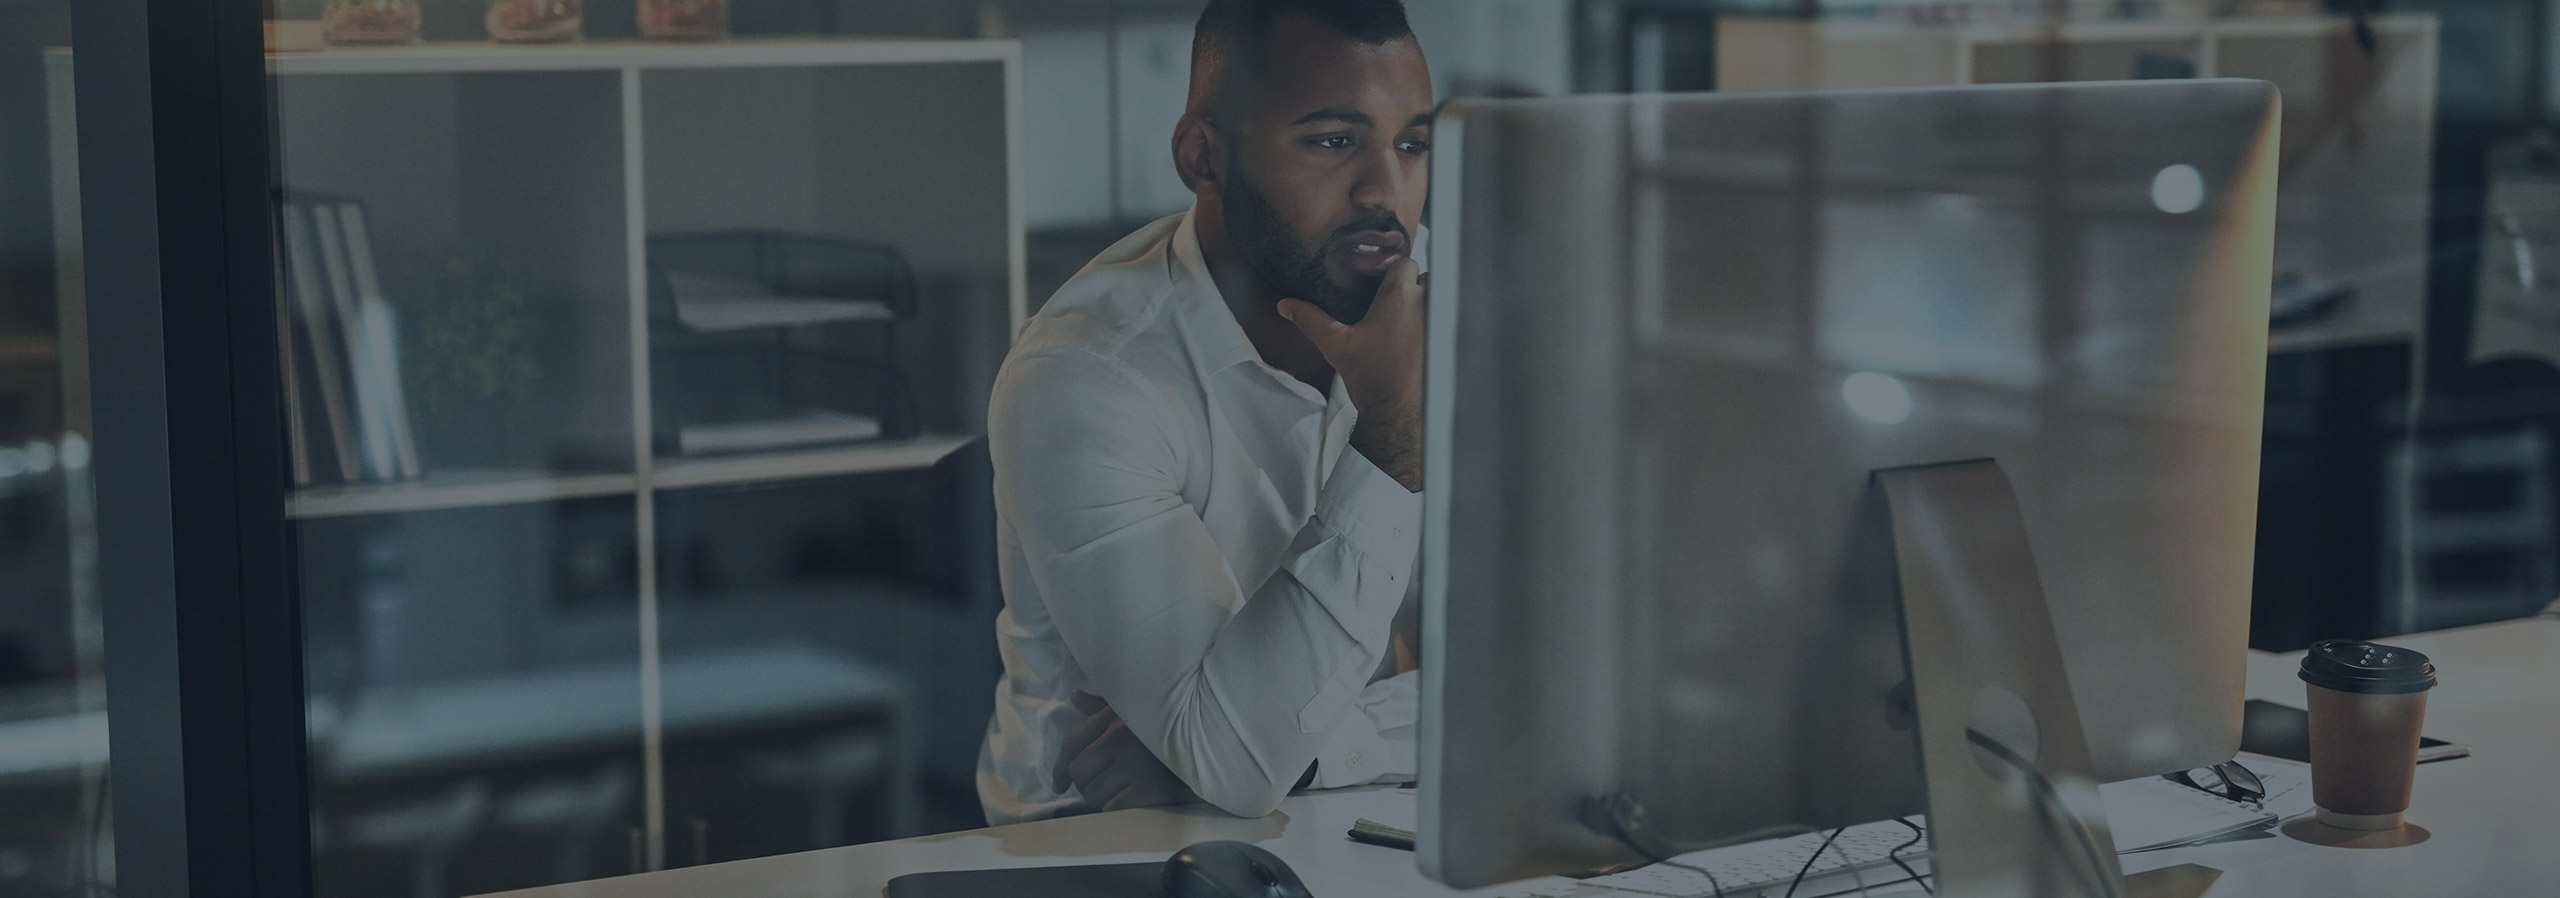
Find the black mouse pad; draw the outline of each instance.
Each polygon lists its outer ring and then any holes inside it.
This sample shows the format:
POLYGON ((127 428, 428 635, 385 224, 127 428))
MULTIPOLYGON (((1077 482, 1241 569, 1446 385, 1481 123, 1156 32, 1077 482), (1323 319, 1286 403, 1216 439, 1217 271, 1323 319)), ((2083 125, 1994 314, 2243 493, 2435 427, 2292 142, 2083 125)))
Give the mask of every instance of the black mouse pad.
POLYGON ((885 898, 1115 898, 1157 898, 1160 894, 1163 863, 1062 866, 956 871, 911 874, 893 878, 884 889, 885 898))

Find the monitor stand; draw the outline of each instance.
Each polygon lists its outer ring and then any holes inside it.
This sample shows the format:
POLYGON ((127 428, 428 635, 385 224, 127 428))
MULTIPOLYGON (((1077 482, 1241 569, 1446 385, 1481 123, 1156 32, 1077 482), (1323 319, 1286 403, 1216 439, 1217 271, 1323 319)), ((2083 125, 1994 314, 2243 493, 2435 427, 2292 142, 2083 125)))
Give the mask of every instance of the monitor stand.
POLYGON ((2085 738, 2014 490, 1995 460, 1979 460, 1875 471, 1873 485, 1885 501, 1897 569, 1908 671, 1912 683, 1937 893, 1942 898, 2123 898, 2125 890, 2085 738))

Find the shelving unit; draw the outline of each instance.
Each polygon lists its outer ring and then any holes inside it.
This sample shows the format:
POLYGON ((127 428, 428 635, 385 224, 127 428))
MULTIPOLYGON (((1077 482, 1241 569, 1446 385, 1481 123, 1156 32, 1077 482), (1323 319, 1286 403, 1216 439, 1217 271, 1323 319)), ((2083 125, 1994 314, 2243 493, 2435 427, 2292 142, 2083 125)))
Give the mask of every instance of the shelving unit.
MULTIPOLYGON (((607 426, 632 434, 631 461, 618 470, 545 472, 531 464, 492 470, 435 470, 422 481, 320 485, 297 490, 287 505, 294 518, 427 510, 844 475, 924 468, 972 437, 983 420, 983 396, 1010 336, 1026 315, 1021 186, 1019 47, 1011 41, 797 40, 688 44, 595 42, 539 50, 473 42, 271 55, 284 125, 286 182, 303 175, 356 194, 366 173, 350 173, 330 158, 344 147, 294 126, 301 121, 336 126, 379 90, 344 91, 343 86, 403 75, 448 82, 443 96, 418 98, 448 104, 458 126, 497 92, 523 97, 525 81, 499 86, 491 76, 530 77, 536 94, 601 94, 602 78, 579 85, 577 75, 610 76, 616 92, 619 160, 608 160, 620 170, 622 259, 618 278, 601 271, 584 272, 578 289, 619 294, 628 309, 628 417, 607 426), (926 435, 915 438, 769 453, 688 458, 654 458, 647 443, 650 415, 645 240, 652 233, 703 227, 791 225, 823 231, 865 216, 858 210, 818 208, 805 197, 809 171, 783 167, 749 174, 744 196, 699 190, 701 169, 757 151, 789 114, 826 111, 816 98, 834 89, 856 104, 912 106, 896 85, 862 86, 859 81, 931 79, 923 70, 971 66, 1000 68, 1003 117, 994 135, 1001 141, 1001 286, 943 284, 971 296, 977 309, 936 308, 930 344, 911 354, 928 406, 926 435), (788 97, 779 103, 723 103, 741 93, 788 97), (986 309, 989 291, 998 293, 1000 306, 986 309)), ((936 249, 953 245, 954 221, 925 222, 936 231, 915 240, 912 251, 920 273, 963 271, 980 262, 936 249)), ((878 149, 823 133, 830 123, 821 118, 801 148, 835 140, 857 167, 878 149)), ((503 222, 517 217, 503 209, 442 211, 446 217, 503 222)), ((879 179, 915 189, 913 168, 880 166, 879 179)), ((925 128, 900 128, 898 141, 930 145, 925 128)), ((867 127, 886 121, 846 110, 839 120, 867 127)), ((397 234, 398 199, 382 215, 397 234)), ((897 244, 901 235, 866 229, 862 233, 897 244)), ((438 93, 403 84, 391 93, 438 93)), ((467 134, 456 157, 474 156, 467 134)), ((521 111, 488 112, 501 119, 521 111)))
MULTIPOLYGON (((311 485, 290 490, 312 695, 379 717, 412 691, 475 682, 501 696, 569 670, 596 681, 584 713, 630 741, 601 755, 451 761, 441 779, 329 783, 313 792, 314 817, 406 812, 479 788, 542 791, 599 769, 637 770, 630 821, 614 820, 586 856, 594 872, 619 872, 627 824, 644 868, 687 862, 708 823, 721 851, 768 851, 774 826, 813 806, 769 807, 722 793, 764 757, 825 757, 825 741, 866 725, 895 748, 875 836, 912 834, 917 824, 918 714, 845 716, 840 707, 707 738, 683 723, 726 695, 687 687, 683 672, 726 657, 806 650, 882 682, 886 703, 906 710, 921 689, 895 607, 961 621, 983 598, 893 551, 944 550, 938 520, 910 500, 928 469, 981 432, 994 375, 1026 314, 1021 53, 1017 42, 842 39, 684 43, 594 41, 567 45, 428 44, 270 55, 279 186, 360 200, 403 335, 401 376, 417 428, 423 477, 311 485), (917 310, 894 331, 894 355, 911 386, 921 436, 699 457, 665 454, 653 438, 653 383, 672 371, 653 356, 648 245, 653 234, 761 228, 896 246, 913 272, 917 310), (434 281, 463 258, 512 264, 517 354, 538 366, 527 387, 435 413, 424 397, 438 386, 418 365, 437 303, 501 292, 434 281), (676 606, 671 656, 661 660, 661 592, 676 606), (695 556, 720 559, 719 581, 701 580, 695 556), (686 592, 715 581, 730 585, 713 599, 686 592)), ((49 91, 70 109, 70 54, 49 56, 49 91)), ((504 715, 454 723, 484 740, 513 738, 504 715)), ((786 344, 828 349, 825 328, 778 328, 786 344)), ((315 729, 315 763, 344 749, 315 729)), ((75 164, 58 121, 55 165, 75 164)))

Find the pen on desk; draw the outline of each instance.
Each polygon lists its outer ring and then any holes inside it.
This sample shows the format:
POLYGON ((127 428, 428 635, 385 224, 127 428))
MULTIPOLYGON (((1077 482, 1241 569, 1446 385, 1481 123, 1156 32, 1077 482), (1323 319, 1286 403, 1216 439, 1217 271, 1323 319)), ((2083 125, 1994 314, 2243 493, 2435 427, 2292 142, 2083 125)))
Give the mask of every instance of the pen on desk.
POLYGON ((1415 850, 1415 836, 1413 832, 1393 827, 1365 818, 1358 818, 1347 834, 1350 839, 1360 842, 1408 851, 1415 850))

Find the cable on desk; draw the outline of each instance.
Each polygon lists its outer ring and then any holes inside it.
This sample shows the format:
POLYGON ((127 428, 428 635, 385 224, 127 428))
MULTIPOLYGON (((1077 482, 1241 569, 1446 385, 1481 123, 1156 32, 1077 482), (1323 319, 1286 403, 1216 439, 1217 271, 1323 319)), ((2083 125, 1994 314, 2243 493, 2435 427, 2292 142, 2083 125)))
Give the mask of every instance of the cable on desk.
POLYGON ((1640 818, 1643 810, 1628 797, 1622 794, 1606 800, 1593 800, 1584 806, 1586 826, 1611 838, 1651 864, 1660 864, 1697 873, 1706 878, 1712 888, 1713 898, 1726 898, 1726 893, 1717 877, 1705 868, 1679 862, 1660 855, 1649 849, 1629 831, 1629 818, 1640 818))
POLYGON ((1925 878, 1898 856, 1901 851, 1910 849, 1926 838, 1925 831, 1907 817, 1900 817, 1895 820, 1912 829, 1913 835, 1911 839, 1888 852, 1888 858, 1899 868, 1921 886, 1926 894, 1934 895, 1934 890, 1925 878))
POLYGON ((1664 865, 1697 873, 1706 878, 1712 888, 1713 898, 1726 898, 1726 893, 1717 877, 1705 868, 1683 863, 1669 858, 1659 857, 1639 846, 1633 839, 1629 838, 1621 831, 1618 835, 1619 842, 1651 863, 1664 865))
MULTIPOLYGON (((1846 831, 1844 827, 1833 830, 1808 857, 1791 882, 1783 898, 1792 898, 1811 868, 1818 860, 1822 852, 1832 846, 1840 835, 1846 831)), ((1847 862, 1845 855, 1842 861, 1847 862)))

